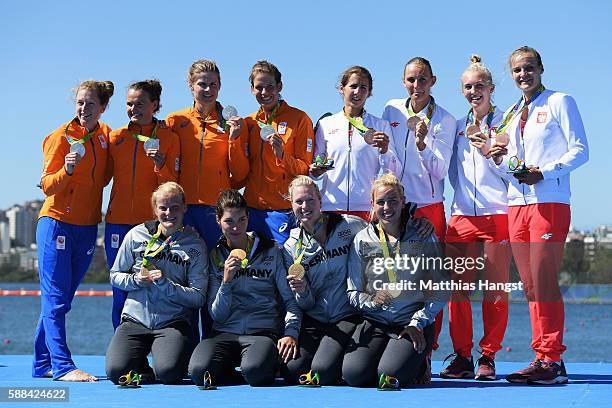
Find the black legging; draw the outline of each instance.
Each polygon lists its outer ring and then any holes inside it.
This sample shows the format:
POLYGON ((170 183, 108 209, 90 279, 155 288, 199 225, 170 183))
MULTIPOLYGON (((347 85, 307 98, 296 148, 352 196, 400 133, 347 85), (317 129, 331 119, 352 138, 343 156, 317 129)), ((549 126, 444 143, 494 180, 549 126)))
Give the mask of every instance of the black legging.
POLYGON ((395 377, 399 380, 401 386, 406 386, 422 374, 426 356, 432 351, 434 332, 433 325, 427 326, 423 331, 427 343, 426 350, 421 353, 416 352, 410 339, 406 338, 398 339, 397 336, 404 327, 398 326, 389 326, 366 320, 354 330, 353 341, 349 346, 343 362, 342 372, 344 379, 348 385, 356 387, 370 387, 378 385, 378 379, 381 373, 395 377))
POLYGON ((297 383, 300 375, 306 373, 310 370, 319 374, 321 385, 333 385, 338 383, 342 376, 342 363, 344 354, 353 333, 358 324, 363 320, 357 316, 348 317, 336 323, 321 323, 304 313, 299 338, 299 356, 282 367, 283 377, 290 383, 297 383))
POLYGON ((202 385, 204 373, 208 371, 211 375, 213 384, 227 385, 244 383, 245 380, 250 386, 262 386, 271 385, 274 381, 278 356, 276 335, 270 334, 246 335, 239 335, 231 333, 225 333, 213 332, 212 337, 202 340, 193 352, 189 364, 189 374, 196 385, 202 385), (242 377, 234 370, 236 366, 240 366, 242 377))
POLYGON ((106 357, 106 372, 109 379, 117 385, 119 377, 133 370, 140 374, 149 374, 150 370, 146 356, 151 352, 153 360, 153 367, 154 373, 158 380, 165 384, 173 384, 181 381, 186 371, 190 349, 190 338, 192 330, 187 322, 175 322, 164 328, 158 329, 149 329, 138 323, 124 320, 118 327, 107 350, 106 357))

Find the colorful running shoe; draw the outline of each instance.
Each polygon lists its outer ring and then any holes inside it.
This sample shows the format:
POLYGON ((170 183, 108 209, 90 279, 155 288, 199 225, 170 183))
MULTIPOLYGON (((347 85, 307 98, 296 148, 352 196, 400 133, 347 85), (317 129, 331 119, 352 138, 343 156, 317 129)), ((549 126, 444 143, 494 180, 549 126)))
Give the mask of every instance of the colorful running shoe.
POLYGON ((482 355, 477 361, 477 368, 476 372, 475 379, 481 381, 492 381, 496 380, 496 373, 494 359, 486 355, 482 355))
POLYGON ((547 385, 560 384, 564 384, 568 383, 568 376, 563 361, 557 362, 549 362, 544 360, 537 368, 527 379, 527 383, 532 384, 547 385))
POLYGON ((506 376, 506 381, 513 383, 527 383, 528 378, 534 373, 538 370, 542 362, 541 360, 537 359, 533 361, 528 366, 520 370, 510 374, 506 376))
POLYGON ((466 378, 473 379, 475 376, 473 359, 470 355, 469 359, 460 355, 455 352, 447 357, 444 361, 445 363, 449 358, 454 357, 450 364, 440 372, 440 377, 447 379, 461 379, 466 378))

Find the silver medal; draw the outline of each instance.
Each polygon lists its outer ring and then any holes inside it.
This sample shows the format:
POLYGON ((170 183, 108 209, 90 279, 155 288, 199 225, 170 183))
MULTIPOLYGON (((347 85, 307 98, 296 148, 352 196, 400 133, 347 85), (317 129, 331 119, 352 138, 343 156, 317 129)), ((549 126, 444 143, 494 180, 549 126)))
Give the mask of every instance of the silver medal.
POLYGON ((82 159, 85 155, 85 151, 86 152, 85 146, 81 143, 73 143, 70 148, 70 152, 76 152, 82 159))
POLYGON ((260 130, 260 136, 264 141, 268 141, 270 138, 275 132, 274 128, 273 127, 269 125, 264 125, 260 130))
POLYGON ((231 119, 233 117, 238 116, 238 112, 236 108, 234 106, 228 105, 229 106, 224 107, 222 112, 222 116, 226 121, 231 119))
POLYGON ((159 149, 159 139, 155 138, 156 139, 149 139, 144 142, 144 148, 145 152, 150 149, 160 150, 159 149))

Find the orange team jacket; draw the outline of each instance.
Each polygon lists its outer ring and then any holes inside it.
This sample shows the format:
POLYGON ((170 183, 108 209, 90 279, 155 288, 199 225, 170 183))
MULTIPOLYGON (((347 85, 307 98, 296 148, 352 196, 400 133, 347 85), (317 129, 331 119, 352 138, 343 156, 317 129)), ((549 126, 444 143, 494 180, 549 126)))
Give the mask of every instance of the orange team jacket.
POLYGON ((219 126, 217 110, 213 111, 206 121, 202 118, 197 110, 192 107, 168 114, 167 122, 174 132, 179 135, 181 150, 181 170, 179 178, 179 182, 185 190, 187 204, 202 204, 214 206, 221 192, 234 187, 233 179, 237 176, 244 179, 249 165, 244 159, 244 155, 241 151, 242 146, 240 140, 246 137, 247 133, 244 126, 238 139, 230 142, 228 134, 219 126))
POLYGON ((106 171, 109 141, 108 136, 111 130, 106 124, 99 122, 99 126, 95 133, 84 145, 86 153, 74 168, 72 176, 67 174, 64 165, 65 156, 70 152, 70 145, 66 137, 66 132, 72 139, 81 139, 89 133, 74 120, 62 125, 46 137, 43 142, 44 166, 41 181, 42 190, 47 197, 40 212, 39 217, 47 216, 62 222, 77 225, 95 225, 101 221, 102 190, 108 182, 106 171))
POLYGON ((260 136, 260 127, 258 120, 262 123, 267 123, 265 115, 261 110, 250 115, 245 119, 249 133, 242 151, 248 158, 249 168, 245 179, 241 184, 245 186, 244 196, 249 206, 263 210, 278 210, 292 208, 288 196, 288 185, 295 176, 308 174, 314 150, 314 138, 312 122, 305 112, 290 106, 283 101, 277 111, 271 125, 284 141, 284 155, 282 161, 277 159, 270 144, 262 140, 260 136))
POLYGON ((135 135, 151 136, 154 125, 142 126, 131 124, 110 133, 109 160, 108 166, 113 178, 113 184, 105 222, 119 224, 138 224, 155 218, 151 207, 151 195, 158 185, 168 181, 177 181, 180 168, 179 162, 180 144, 178 136, 162 121, 158 122, 157 137, 160 141, 160 152, 165 156, 165 162, 161 169, 157 169, 152 159, 146 156, 143 142, 136 139, 135 135))

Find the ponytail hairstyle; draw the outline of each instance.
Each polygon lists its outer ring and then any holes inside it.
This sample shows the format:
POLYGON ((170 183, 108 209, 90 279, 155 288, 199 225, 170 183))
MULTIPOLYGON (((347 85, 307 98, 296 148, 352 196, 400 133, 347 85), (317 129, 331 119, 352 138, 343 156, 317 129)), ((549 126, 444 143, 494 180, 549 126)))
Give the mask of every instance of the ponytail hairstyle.
POLYGON ((105 109, 114 92, 114 84, 110 81, 103 81, 87 80, 80 83, 74 90, 75 98, 80 90, 85 89, 89 89, 94 91, 100 102, 105 109))
POLYGON ((482 62, 481 57, 477 54, 472 54, 470 57, 470 64, 465 70, 462 75, 462 77, 468 72, 477 72, 482 74, 486 79, 485 85, 494 85, 492 75, 490 71, 482 62))
POLYGON ((160 100, 162 89, 161 83, 155 79, 149 79, 151 80, 146 80, 132 83, 128 86, 128 90, 142 91, 146 92, 152 102, 157 102, 157 109, 153 112, 156 113, 160 110, 161 106, 160 100))

